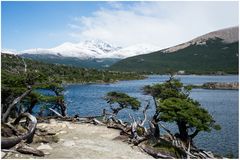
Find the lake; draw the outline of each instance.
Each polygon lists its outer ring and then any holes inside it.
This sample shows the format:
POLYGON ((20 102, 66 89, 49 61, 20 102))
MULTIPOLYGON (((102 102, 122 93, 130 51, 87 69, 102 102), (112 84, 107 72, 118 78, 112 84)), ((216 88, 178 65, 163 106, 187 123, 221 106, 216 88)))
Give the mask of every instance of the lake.
MULTIPOLYGON (((198 136, 194 140, 195 144, 200 148, 207 150, 210 150, 221 155, 233 155, 234 157, 238 157, 239 128, 239 110, 238 106, 239 96, 238 90, 217 90, 197 89, 193 89, 190 95, 193 98, 199 101, 203 107, 207 109, 213 116, 217 123, 221 125, 222 129, 219 131, 213 131, 209 133, 205 132, 200 132, 198 136)), ((146 85, 150 85, 163 82, 170 77, 166 75, 151 75, 146 79, 142 80, 122 81, 111 84, 96 84, 82 85, 78 84, 70 85, 66 85, 64 93, 65 97, 65 101, 68 107, 68 114, 71 115, 79 114, 81 116, 101 115, 103 108, 108 109, 108 105, 103 98, 107 92, 116 91, 124 92, 139 99, 145 107, 147 100, 151 100, 151 106, 148 112, 148 117, 152 116, 154 112, 154 108, 152 98, 142 93, 142 88, 146 85)), ((209 76, 187 75, 182 75, 177 77, 185 84, 202 84, 206 82, 238 82, 238 75, 220 76, 209 76)), ((119 118, 129 122, 128 112, 136 117, 142 117, 142 108, 138 111, 132 111, 128 109, 119 112, 119 118)), ((168 128, 174 132, 176 128, 174 124, 166 124, 168 128)))

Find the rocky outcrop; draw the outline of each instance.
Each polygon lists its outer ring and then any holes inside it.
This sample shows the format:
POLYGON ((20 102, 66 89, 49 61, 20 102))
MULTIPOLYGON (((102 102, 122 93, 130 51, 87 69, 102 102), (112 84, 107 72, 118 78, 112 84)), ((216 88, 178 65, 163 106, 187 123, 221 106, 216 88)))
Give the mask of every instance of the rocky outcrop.
POLYGON ((227 82, 229 83, 223 82, 207 82, 209 83, 204 83, 202 86, 202 88, 207 89, 225 89, 238 90, 239 88, 239 83, 237 82, 227 82))

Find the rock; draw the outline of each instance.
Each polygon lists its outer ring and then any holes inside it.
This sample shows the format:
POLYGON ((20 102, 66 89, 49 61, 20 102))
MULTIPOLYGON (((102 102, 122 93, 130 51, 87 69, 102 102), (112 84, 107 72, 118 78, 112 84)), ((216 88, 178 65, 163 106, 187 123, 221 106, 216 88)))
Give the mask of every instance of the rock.
POLYGON ((55 119, 51 119, 49 120, 50 124, 55 125, 57 125, 57 121, 55 119))
POLYGON ((5 152, 1 152, 1 158, 3 158, 7 155, 6 154, 5 152))
POLYGON ((44 155, 50 155, 50 153, 48 152, 44 152, 44 155))
POLYGON ((38 147, 36 148, 39 150, 52 150, 52 148, 49 144, 45 144, 41 143, 42 144, 38 147))
POLYGON ((35 143, 53 143, 51 142, 57 143, 59 141, 59 137, 56 135, 47 135, 39 136, 35 135, 33 141, 35 143))
POLYGON ((20 156, 17 154, 15 154, 15 157, 18 158, 20 156))
POLYGON ((65 124, 61 124, 62 129, 63 128, 66 128, 68 126, 65 124))
POLYGON ((59 134, 63 134, 67 133, 67 131, 63 131, 65 130, 61 131, 60 130, 59 134))
POLYGON ((80 138, 77 137, 73 137, 74 140, 78 140, 80 138))
POLYGON ((75 144, 75 142, 70 140, 71 141, 66 141, 61 145, 68 147, 76 145, 75 144))
POLYGON ((229 89, 233 90, 231 89, 235 90, 239 89, 239 83, 237 82, 228 82, 230 83, 222 82, 206 82, 208 83, 204 83, 202 86, 202 88, 209 89, 229 89))

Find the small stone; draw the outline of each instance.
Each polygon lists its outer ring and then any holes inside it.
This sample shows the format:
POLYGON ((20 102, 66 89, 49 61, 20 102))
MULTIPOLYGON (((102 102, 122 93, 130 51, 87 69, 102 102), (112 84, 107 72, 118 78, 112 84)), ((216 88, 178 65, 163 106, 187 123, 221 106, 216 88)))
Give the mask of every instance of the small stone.
POLYGON ((50 155, 50 153, 48 152, 44 152, 44 155, 50 155))
POLYGON ((19 157, 19 155, 17 154, 15 154, 15 157, 19 157))
POLYGON ((77 137, 73 137, 74 140, 78 140, 80 138, 77 137))
POLYGON ((68 126, 65 124, 61 124, 60 127, 62 128, 66 128, 68 126))
POLYGON ((1 152, 1 158, 2 158, 7 154, 5 152, 1 152))
POLYGON ((61 131, 58 133, 63 134, 67 133, 67 131, 63 131, 65 130, 61 131))
POLYGON ((36 148, 39 150, 52 150, 52 147, 50 145, 41 143, 42 144, 38 147, 36 148))
POLYGON ((55 119, 51 119, 49 120, 50 124, 55 125, 57 124, 57 121, 55 119))

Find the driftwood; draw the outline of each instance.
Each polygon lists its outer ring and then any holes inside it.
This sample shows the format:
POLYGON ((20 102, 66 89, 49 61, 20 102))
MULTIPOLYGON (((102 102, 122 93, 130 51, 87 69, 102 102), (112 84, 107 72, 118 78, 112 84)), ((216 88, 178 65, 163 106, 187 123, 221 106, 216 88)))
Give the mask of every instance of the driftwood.
POLYGON ((22 142, 23 143, 19 143, 16 148, 17 151, 24 154, 31 154, 35 156, 40 156, 40 157, 44 156, 44 155, 43 151, 39 150, 36 149, 29 146, 30 145, 25 144, 22 142))
POLYGON ((22 135, 11 137, 2 137, 1 142, 2 149, 8 149, 14 146, 23 140, 30 140, 30 142, 34 134, 36 128, 37 122, 36 118, 30 114, 28 113, 23 113, 21 114, 20 114, 18 118, 15 120, 13 124, 16 125, 19 123, 22 118, 27 118, 27 120, 31 120, 30 121, 28 125, 28 129, 27 133, 25 133, 22 135))
POLYGON ((176 159, 176 158, 169 155, 165 155, 159 152, 157 152, 153 149, 152 148, 145 145, 140 145, 139 147, 145 152, 154 157, 155 158, 170 159, 176 159))

